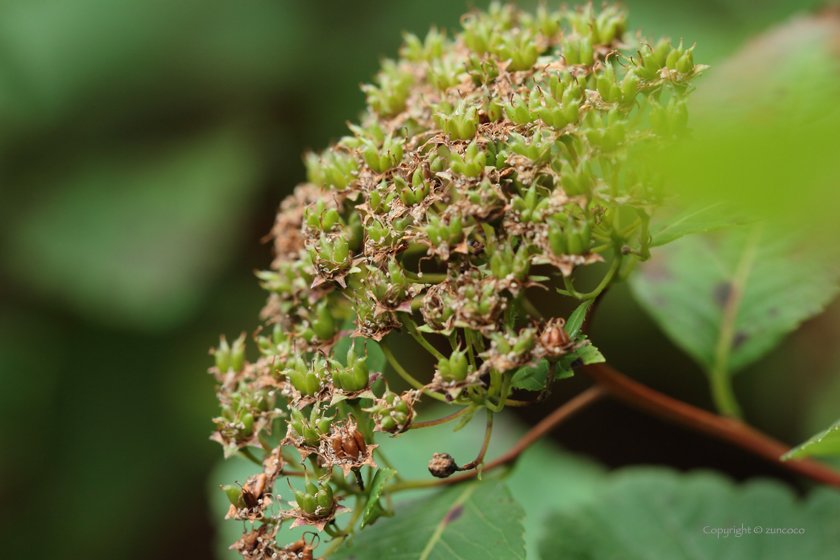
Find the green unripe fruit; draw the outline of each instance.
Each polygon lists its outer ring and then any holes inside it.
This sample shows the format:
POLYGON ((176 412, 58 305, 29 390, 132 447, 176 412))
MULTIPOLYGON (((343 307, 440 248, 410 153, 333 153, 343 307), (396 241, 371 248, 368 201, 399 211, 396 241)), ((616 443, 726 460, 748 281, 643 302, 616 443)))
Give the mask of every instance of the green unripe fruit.
POLYGON ((214 352, 215 365, 219 370, 220 372, 225 373, 231 368, 231 361, 230 348, 225 338, 222 335, 219 346, 214 352))
POLYGON ((241 433, 247 437, 253 435, 254 421, 254 416, 250 413, 245 413, 240 419, 244 427, 241 433))
POLYGON ((232 485, 225 485, 219 487, 226 492, 227 497, 232 505, 238 508, 241 507, 241 501, 242 491, 239 487, 232 485))

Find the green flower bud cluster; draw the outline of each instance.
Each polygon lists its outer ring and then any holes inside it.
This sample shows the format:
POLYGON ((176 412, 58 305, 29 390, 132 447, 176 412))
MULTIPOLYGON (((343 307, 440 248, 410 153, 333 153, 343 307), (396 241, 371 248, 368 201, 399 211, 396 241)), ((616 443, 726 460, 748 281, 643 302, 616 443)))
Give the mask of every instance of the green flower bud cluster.
POLYGON ((688 115, 684 101, 676 97, 671 97, 668 102, 663 106, 653 101, 650 116, 651 124, 654 132, 660 136, 669 137, 685 133, 688 120, 688 115))
POLYGON ((392 116, 404 110, 414 81, 412 74, 400 68, 394 61, 386 60, 383 64, 383 68, 377 78, 378 85, 366 85, 361 87, 367 95, 367 102, 374 111, 384 117, 392 116))
POLYGON ((318 517, 325 517, 331 514, 335 505, 333 491, 329 484, 313 483, 307 478, 305 482, 305 487, 303 491, 293 490, 297 504, 301 511, 311 516, 318 517))
POLYGON ((418 167, 412 175, 410 187, 401 176, 395 175, 394 179, 396 188, 403 203, 407 206, 412 206, 420 203, 430 194, 430 185, 424 178, 422 170, 418 167))
POLYGON ((383 173, 393 168, 402 160, 403 154, 403 144, 402 140, 393 138, 390 133, 383 141, 381 145, 373 140, 369 139, 363 139, 364 148, 363 152, 364 158, 370 169, 377 173, 383 173))
POLYGON ((434 27, 432 27, 422 42, 416 35, 409 33, 403 33, 403 38, 405 43, 400 52, 405 59, 415 62, 430 61, 441 57, 446 46, 445 35, 434 27))
POLYGON ((242 333, 230 346, 223 335, 220 338, 220 344, 213 352, 216 367, 220 373, 226 373, 231 370, 235 372, 241 371, 244 366, 245 360, 244 351, 245 333, 242 333))
POLYGON ((463 238, 463 233, 464 225, 460 215, 456 215, 451 217, 448 224, 439 216, 433 215, 429 217, 429 223, 424 228, 429 240, 434 246, 439 247, 446 242, 450 246, 458 244, 463 238))
POLYGON ((515 132, 510 134, 509 145, 511 150, 517 154, 526 157, 536 164, 540 164, 546 162, 559 151, 563 149, 563 143, 554 143, 554 138, 549 136, 543 136, 542 131, 538 128, 531 135, 530 140, 515 132))
POLYGON ((433 117, 436 125, 453 140, 468 140, 474 138, 477 129, 478 121, 477 106, 468 106, 462 101, 454 106, 447 102, 443 102, 438 105, 433 117))
POLYGON ((556 255, 581 255, 588 252, 592 242, 592 236, 591 227, 587 221, 579 222, 575 220, 568 220, 562 228, 556 219, 549 222, 549 231, 548 236, 549 242, 552 252, 556 255))
POLYGON ((467 71, 474 85, 479 86, 483 85, 496 79, 499 75, 499 70, 498 66, 492 58, 486 57, 480 57, 475 55, 471 55, 466 64, 467 71))
POLYGON ((330 309, 328 301, 324 300, 316 305, 314 311, 308 313, 309 319, 306 324, 300 325, 298 331, 301 338, 310 344, 314 341, 329 341, 334 337, 336 330, 336 325, 335 320, 330 309))
POLYGON ((480 151, 475 140, 473 140, 466 149, 463 155, 453 152, 450 153, 450 162, 452 171, 470 177, 476 177, 483 174, 486 163, 486 155, 484 151, 480 151))
MULTIPOLYGON (((412 426, 415 400, 423 396, 496 412, 507 404, 517 368, 572 352, 582 339, 562 330, 562 320, 542 321, 527 298, 526 288, 551 282, 564 297, 590 300, 650 255, 649 219, 666 198, 658 170, 638 165, 637 153, 655 150, 688 132, 687 97, 704 66, 694 65, 693 50, 661 40, 653 45, 626 31, 626 14, 616 7, 549 10, 541 6, 533 17, 495 3, 485 12, 475 11, 462 18, 462 32, 449 34, 433 30, 422 40, 408 33, 399 59, 385 61, 373 85, 363 86, 369 104, 358 123, 331 148, 304 156, 308 180, 281 204, 273 231, 276 257, 269 270, 258 275, 270 295, 262 316, 274 330, 257 336, 260 357, 254 364, 245 361, 243 336, 230 346, 224 339, 213 353, 221 412, 213 438, 223 444, 226 456, 270 445, 272 423, 283 412, 275 406, 276 394, 288 399, 289 428, 276 453, 293 446, 327 471, 338 465, 345 476, 366 466, 374 469, 372 429, 397 434, 412 426), (349 327, 353 336, 376 340, 393 365, 400 362, 387 348, 399 328, 434 355, 438 372, 427 386, 413 367, 394 368, 407 378, 417 373, 412 391, 399 395, 389 390, 362 409, 372 390, 368 358, 350 348, 343 366, 330 352, 349 327), (609 261, 595 291, 584 294, 575 289, 576 268, 609 261), (424 338, 428 332, 449 339, 454 351, 443 353, 424 338)), ((309 483, 296 496, 300 508, 279 513, 322 528, 340 509, 326 484, 309 483)), ((238 508, 246 493, 226 487, 238 508)), ((261 463, 271 477, 272 460, 261 463)), ((351 482, 348 493, 365 492, 351 482)))
POLYGON ((333 421, 335 417, 325 417, 317 406, 313 406, 308 419, 304 417, 303 413, 298 409, 293 406, 290 410, 290 419, 288 423, 294 439, 302 439, 307 446, 312 447, 318 447, 321 437, 328 434, 333 421))
POLYGON ((372 415, 378 428, 382 431, 394 433, 405 431, 414 414, 408 400, 387 389, 382 398, 377 400, 373 406, 364 410, 372 415))
POLYGON ((289 361, 287 369, 283 372, 291 384, 301 395, 308 396, 314 396, 320 392, 322 388, 322 372, 326 371, 326 363, 323 357, 318 356, 313 360, 311 365, 307 366, 301 357, 297 356, 289 361))
POLYGON ((524 223, 530 222, 539 223, 544 221, 550 200, 548 197, 543 195, 544 189, 538 188, 536 183, 533 183, 522 196, 518 194, 513 198, 511 203, 514 211, 519 213, 518 219, 524 223))
POLYGON ((347 352, 346 361, 346 367, 334 359, 329 359, 331 377, 333 385, 338 389, 349 393, 361 391, 367 388, 369 383, 369 369, 365 358, 361 358, 357 356, 352 344, 347 352))
POLYGON ((693 51, 694 47, 684 50, 682 40, 677 48, 672 47, 666 39, 662 39, 652 47, 648 44, 644 43, 639 51, 640 64, 637 71, 638 75, 647 80, 652 80, 658 78, 663 68, 683 74, 692 74, 695 70, 693 51))
POLYGON ((310 257, 317 267, 328 272, 349 269, 351 265, 351 255, 350 244, 347 236, 343 231, 337 234, 328 236, 323 233, 321 233, 318 243, 311 246, 309 250, 310 257))
POLYGON ((470 368, 468 363, 466 350, 454 350, 449 358, 443 358, 438 361, 437 369, 442 379, 447 382, 460 382, 464 381, 470 372, 470 368))
POLYGON ((499 279, 504 279, 511 275, 520 281, 526 280, 530 271, 531 260, 530 249, 528 245, 523 243, 519 247, 515 252, 511 243, 504 243, 493 252, 489 263, 493 276, 499 279))
POLYGON ((405 275, 401 265, 394 259, 390 259, 387 265, 387 272, 383 271, 381 267, 373 267, 368 265, 369 273, 364 283, 375 300, 384 304, 388 307, 395 307, 405 300, 408 294, 409 286, 409 282, 405 275))
POLYGON ((331 150, 319 155, 312 152, 307 153, 304 158, 307 171, 307 180, 315 186, 344 190, 354 179, 358 171, 358 167, 354 158, 349 154, 335 150, 331 150))

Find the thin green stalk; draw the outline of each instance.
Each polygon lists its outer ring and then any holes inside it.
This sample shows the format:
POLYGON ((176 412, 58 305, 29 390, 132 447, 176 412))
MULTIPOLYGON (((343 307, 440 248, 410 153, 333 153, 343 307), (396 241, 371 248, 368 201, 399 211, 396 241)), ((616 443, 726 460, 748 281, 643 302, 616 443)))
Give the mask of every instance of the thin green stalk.
POLYGON ((239 450, 240 454, 247 459, 260 466, 263 467, 262 461, 261 461, 256 457, 253 454, 247 447, 244 447, 239 450))
POLYGON ((418 330, 418 328, 416 324, 407 313, 402 313, 401 315, 403 322, 407 325, 410 335, 422 346, 439 360, 446 358, 426 340, 418 330))
POLYGON ((599 285, 592 292, 584 293, 577 292, 574 287, 571 278, 564 276, 563 279, 566 290, 557 290, 562 294, 570 296, 583 301, 594 299, 604 291, 608 287, 619 267, 621 262, 621 256, 615 255, 612 261, 609 269, 599 285))
POLYGON ((478 405, 472 404, 448 416, 435 420, 420 422, 413 422, 409 429, 417 429, 441 425, 456 419, 464 415, 477 406, 478 405))
POLYGON ((717 408, 722 414, 733 417, 741 417, 741 410, 733 391, 728 364, 735 333, 735 325, 743 292, 754 262, 760 237, 763 229, 761 224, 757 224, 752 230, 748 239, 730 287, 729 293, 725 306, 718 339, 715 350, 713 363, 709 373, 711 382, 712 396, 717 408))
POLYGON ((402 478, 397 470, 389 460, 383 452, 381 447, 374 448, 374 453, 380 458, 382 462, 386 467, 395 471, 394 477, 398 481, 402 480, 402 478))
MULTIPOLYGON (((423 391, 424 389, 424 385, 406 371, 396 358, 390 348, 387 342, 384 339, 378 343, 389 363, 400 376, 415 389, 423 391)), ((444 396, 437 393, 425 393, 438 400, 446 403, 446 400, 444 396)))

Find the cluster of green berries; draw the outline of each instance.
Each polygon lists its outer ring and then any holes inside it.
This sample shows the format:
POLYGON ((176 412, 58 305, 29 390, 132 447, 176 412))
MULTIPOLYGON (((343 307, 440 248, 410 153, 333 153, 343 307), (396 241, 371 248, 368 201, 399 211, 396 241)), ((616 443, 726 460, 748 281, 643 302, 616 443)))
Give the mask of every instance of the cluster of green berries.
POLYGON ((360 391, 366 389, 369 384, 369 378, 370 372, 365 358, 358 357, 352 345, 347 352, 346 361, 346 367, 333 358, 329 360, 333 386, 338 389, 350 393, 360 391))
MULTIPOLYGON (((415 401, 428 394, 451 403, 499 411, 510 398, 515 372, 545 359, 554 364, 585 342, 526 306, 525 287, 550 285, 566 296, 592 300, 573 288, 577 268, 611 261, 600 287, 624 278, 636 261, 649 258, 651 214, 666 200, 656 171, 632 165, 634 156, 688 133, 687 99, 694 79, 706 68, 694 63, 693 50, 663 39, 654 42, 627 34, 627 16, 620 7, 539 8, 534 15, 494 3, 486 12, 473 11, 462 19, 462 31, 452 34, 434 28, 423 39, 407 33, 398 59, 385 61, 373 84, 362 87, 368 103, 359 123, 328 149, 304 156, 307 178, 281 205, 273 232, 276 259, 259 277, 270 295, 262 316, 273 331, 255 336, 261 356, 253 364, 244 359, 244 336, 229 346, 224 339, 215 353, 221 411, 215 436, 229 455, 250 446, 273 450, 264 462, 267 493, 281 465, 279 450, 291 445, 327 474, 295 493, 297 508, 274 513, 277 523, 292 517, 320 528, 337 514, 348 483, 331 488, 332 469, 339 466, 345 477, 363 467, 377 468, 372 456, 374 432, 403 433, 413 425, 415 401), (343 335, 387 342, 399 332, 409 334, 436 356, 437 372, 414 372, 413 390, 398 394, 373 383, 379 375, 351 345, 343 364, 332 353, 343 335), (272 432, 282 411, 274 407, 277 394, 287 399, 288 430, 275 449, 272 432), (453 350, 444 356, 423 338, 427 332, 447 337, 453 350)), ((235 508, 254 494, 227 488, 235 508)), ((259 500, 247 516, 266 515, 259 500)))
POLYGON ((334 495, 330 484, 324 484, 311 482, 307 477, 303 491, 293 490, 298 505, 303 512, 311 516, 322 517, 330 514, 334 508, 334 495))

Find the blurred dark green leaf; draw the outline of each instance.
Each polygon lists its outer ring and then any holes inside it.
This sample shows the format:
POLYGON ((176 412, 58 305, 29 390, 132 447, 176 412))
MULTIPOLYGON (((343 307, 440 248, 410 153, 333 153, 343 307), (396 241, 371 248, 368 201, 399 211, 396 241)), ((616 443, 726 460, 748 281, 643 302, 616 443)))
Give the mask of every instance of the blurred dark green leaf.
POLYGON ((837 527, 840 522, 840 492, 823 488, 816 489, 806 501, 799 501, 790 489, 777 482, 761 481, 738 485, 717 474, 701 473, 682 475, 666 469, 635 468, 625 470, 610 478, 586 503, 563 508, 549 520, 552 530, 540 544, 543 557, 570 560, 603 560, 619 558, 623 560, 665 560, 737 558, 759 558, 766 560, 805 558, 816 560, 835 558, 840 541, 837 527), (804 529, 804 534, 768 534, 773 529, 804 529), (742 529, 742 534, 713 534, 714 529, 731 530, 742 529))
POLYGON ((746 223, 748 220, 734 216, 731 211, 728 211, 723 201, 701 204, 695 204, 671 217, 663 220, 656 220, 650 229, 652 240, 650 246, 655 247, 667 244, 686 235, 707 232, 746 223))
POLYGON ((765 355, 805 320, 819 313, 837 294, 840 265, 825 246, 797 236, 775 224, 769 223, 722 231, 712 235, 691 236, 655 251, 653 259, 641 267, 631 281, 634 295, 670 338, 709 372, 722 357, 728 357, 723 367, 732 375, 765 355))
POLYGON ((168 149, 165 157, 126 152, 108 160, 96 161, 60 178, 63 185, 26 214, 17 216, 18 223, 6 240, 7 267, 21 282, 103 322, 118 322, 146 329, 158 329, 174 324, 195 309, 208 287, 208 280, 216 274, 236 245, 243 213, 252 202, 256 176, 254 156, 247 140, 234 130, 227 129, 168 149))

